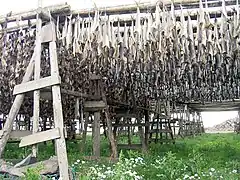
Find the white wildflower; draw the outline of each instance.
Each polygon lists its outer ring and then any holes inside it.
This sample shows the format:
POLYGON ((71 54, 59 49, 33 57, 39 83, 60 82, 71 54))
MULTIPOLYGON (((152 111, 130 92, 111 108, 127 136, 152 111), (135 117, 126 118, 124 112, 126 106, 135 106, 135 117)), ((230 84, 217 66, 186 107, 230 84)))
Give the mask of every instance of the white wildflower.
POLYGON ((213 168, 209 169, 213 172, 216 170, 213 168))
POLYGON ((233 170, 232 173, 237 173, 237 170, 233 170))
POLYGON ((189 175, 184 175, 184 178, 182 179, 186 179, 189 178, 189 175))
POLYGON ((77 163, 80 163, 80 160, 78 158, 77 163))

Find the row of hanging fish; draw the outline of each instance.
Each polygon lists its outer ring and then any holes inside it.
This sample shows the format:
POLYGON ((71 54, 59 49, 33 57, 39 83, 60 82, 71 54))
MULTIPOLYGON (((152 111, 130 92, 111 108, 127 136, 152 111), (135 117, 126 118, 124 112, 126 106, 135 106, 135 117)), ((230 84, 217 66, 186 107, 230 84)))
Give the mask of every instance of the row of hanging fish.
MULTIPOLYGON (((168 99, 172 101, 214 101, 234 99, 240 97, 240 90, 239 86, 240 74, 239 39, 239 6, 237 5, 231 17, 228 17, 224 1, 223 3, 221 19, 210 19, 208 8, 200 2, 200 6, 197 17, 197 24, 193 23, 190 16, 181 11, 179 21, 173 3, 169 12, 165 6, 156 5, 154 14, 147 13, 143 18, 140 10, 136 7, 136 16, 132 16, 131 23, 123 21, 124 27, 120 26, 123 20, 113 19, 105 13, 102 17, 97 9, 93 18, 67 17, 62 29, 58 18, 56 27, 57 31, 57 49, 59 64, 59 70, 63 89, 83 92, 87 94, 91 88, 89 84, 89 73, 102 74, 104 82, 104 87, 108 99, 142 105, 146 100, 159 99, 168 99)), ((2 64, 0 76, 0 109, 2 113, 8 113, 13 99, 12 92, 15 85, 20 83, 33 52, 33 46, 35 38, 35 33, 31 34, 29 29, 24 32, 9 33, 6 38, 0 38, 0 56, 2 64)), ((74 115, 75 100, 68 96, 63 96, 63 112, 66 120, 71 119, 74 115)), ((42 56, 41 73, 42 77, 50 75, 49 53, 44 49, 42 56)), ((51 117, 52 111, 49 107, 50 101, 42 101, 42 114, 51 117)), ((21 112, 31 114, 31 100, 27 99, 21 112)))
POLYGON ((84 18, 78 17, 72 20, 72 16, 67 17, 62 31, 58 30, 57 35, 63 46, 73 53, 74 57, 81 55, 80 61, 88 64, 92 72, 99 73, 106 77, 107 84, 112 87, 117 91, 112 94, 117 96, 128 87, 127 84, 131 84, 136 92, 137 96, 151 95, 152 98, 158 97, 167 98, 172 97, 183 100, 194 100, 209 101, 238 98, 240 94, 239 89, 239 79, 240 61, 238 56, 239 40, 239 6, 237 4, 232 16, 228 17, 225 2, 222 0, 221 18, 210 19, 209 10, 206 3, 204 8, 202 1, 200 1, 197 16, 197 24, 195 28, 189 13, 185 21, 185 12, 181 8, 180 20, 177 19, 173 3, 169 12, 165 6, 161 7, 157 4, 154 15, 149 13, 142 19, 138 6, 136 14, 130 26, 125 22, 124 27, 120 27, 121 20, 117 21, 117 26, 113 25, 116 20, 111 19, 111 16, 103 15, 102 17, 97 9, 93 18, 84 18), (196 27, 197 33, 193 32, 196 27))

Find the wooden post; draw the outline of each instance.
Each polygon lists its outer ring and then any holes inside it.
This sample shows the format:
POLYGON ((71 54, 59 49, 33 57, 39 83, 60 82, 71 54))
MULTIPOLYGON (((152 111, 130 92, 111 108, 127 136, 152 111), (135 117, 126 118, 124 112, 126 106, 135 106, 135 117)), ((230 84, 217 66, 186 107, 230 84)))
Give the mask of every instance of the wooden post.
MULTIPOLYGON (((60 175, 60 178, 67 180, 69 179, 68 170, 68 164, 66 146, 64 134, 63 116, 62 109, 62 105, 60 87, 59 85, 56 85, 52 86, 53 109, 54 115, 54 122, 55 128, 59 128, 60 134, 60 138, 55 140, 56 147, 57 151, 58 162, 60 175)), ((49 48, 50 56, 51 72, 51 76, 59 76, 57 57, 56 42, 52 41, 50 44, 49 48)))
POLYGON ((83 133, 82 137, 81 150, 83 153, 85 151, 86 139, 87 133, 87 129, 89 121, 89 112, 86 112, 85 115, 85 119, 83 133))
MULTIPOLYGON (((147 148, 145 140, 144 133, 143 129, 141 125, 138 126, 138 131, 139 133, 142 146, 142 150, 144 154, 147 150, 147 148)), ((137 121, 138 122, 136 123, 141 124, 141 118, 138 114, 137 121)))
MULTIPOLYGON (((150 127, 149 124, 150 126, 149 119, 149 111, 147 110, 144 111, 145 121, 145 144, 148 149, 148 147, 149 141, 148 143, 149 139, 149 131, 150 127)), ((147 107, 147 103, 145 103, 145 107, 147 107)))
POLYGON ((100 112, 98 111, 96 112, 94 112, 93 128, 94 129, 93 132, 94 132, 93 137, 93 156, 98 157, 100 157, 100 112))
MULTIPOLYGON (((34 80, 38 80, 40 79, 40 75, 41 67, 40 68, 41 60, 41 35, 42 21, 38 14, 37 16, 36 34, 36 55, 34 73, 34 80)), ((33 130, 32 128, 33 133, 37 133, 39 128, 39 120, 40 102, 40 90, 35 90, 34 92, 34 96, 33 113, 33 130)), ((32 148, 33 157, 37 157, 37 145, 33 145, 32 148)), ((38 3, 41 4, 41 0, 39 0, 38 3)))
POLYGON ((75 119, 75 123, 78 119, 79 121, 79 132, 80 130, 80 120, 79 116, 80 118, 79 107, 79 102, 80 102, 79 98, 77 98, 75 104, 75 118, 74 116, 75 119))
POLYGON ((113 158, 117 158, 118 154, 117 156, 117 151, 116 142, 114 136, 114 134, 112 128, 112 124, 110 118, 109 108, 107 104, 107 106, 105 110, 106 121, 108 130, 108 138, 110 142, 111 146, 112 153, 111 157, 113 158))
POLYGON ((83 103, 81 99, 80 113, 79 126, 79 134, 82 134, 84 129, 83 130, 84 126, 83 128, 84 124, 84 116, 83 118, 84 114, 83 109, 83 103))
MULTIPOLYGON (((0 138, 0 157, 1 157, 6 145, 8 139, 12 128, 13 122, 16 117, 18 113, 22 103, 24 99, 24 94, 18 94, 20 95, 16 95, 16 96, 13 103, 3 129, 3 133, 1 137, 0 138)), ((29 64, 26 70, 26 72, 23 78, 22 83, 29 81, 31 78, 33 73, 34 63, 36 53, 36 49, 35 49, 29 64)))

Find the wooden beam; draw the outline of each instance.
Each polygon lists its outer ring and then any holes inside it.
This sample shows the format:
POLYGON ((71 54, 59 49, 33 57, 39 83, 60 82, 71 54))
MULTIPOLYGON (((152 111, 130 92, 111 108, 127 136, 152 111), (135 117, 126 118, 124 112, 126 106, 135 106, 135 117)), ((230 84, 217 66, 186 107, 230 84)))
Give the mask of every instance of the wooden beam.
POLYGON ((82 98, 86 98, 90 96, 89 95, 76 91, 69 90, 63 89, 61 89, 61 93, 64 94, 70 95, 73 96, 82 98))
POLYGON ((85 101, 84 104, 84 109, 87 111, 96 111, 104 109, 106 107, 106 103, 103 101, 85 101))
MULTIPOLYGON (((137 8, 137 4, 136 3, 134 4, 122 5, 107 7, 98 8, 99 12, 106 12, 107 15, 116 14, 121 14, 136 13, 137 8)), ((78 13, 80 17, 88 17, 89 15, 93 16, 95 12, 95 8, 91 8, 93 9, 87 9, 73 10, 72 13, 74 15, 78 15, 78 13)), ((138 6, 141 11, 145 10, 154 9, 156 5, 156 3, 144 2, 146 3, 139 3, 138 6)), ((175 0, 174 3, 175 4, 180 4, 180 3, 184 4, 195 3, 200 1, 198 0, 175 0)), ((163 0, 164 4, 168 6, 172 3, 171 2, 170 0, 163 0)))
MULTIPOLYGON (((27 130, 12 130, 9 136, 9 139, 13 140, 17 140, 20 141, 22 137, 24 137, 32 134, 32 132, 27 130)), ((0 130, 0 136, 4 135, 3 134, 3 130, 0 130)))
MULTIPOLYGON (((35 81, 40 79, 40 75, 41 67, 40 68, 41 62, 41 49, 42 51, 41 42, 41 37, 42 21, 38 13, 37 18, 36 36, 36 55, 35 64, 34 75, 34 79, 35 81)), ((39 124, 40 106, 40 92, 39 90, 36 90, 32 93, 34 94, 33 111, 33 133, 37 133, 39 128, 39 124)), ((34 145, 32 148, 33 157, 37 157, 37 145, 34 145)))
MULTIPOLYGON (((16 21, 20 16, 21 18, 21 20, 25 20, 36 19, 36 16, 38 12, 38 9, 32 9, 32 10, 21 12, 16 13, 12 13, 10 17, 7 17, 7 21, 10 22, 16 21)), ((64 4, 60 4, 51 6, 44 7, 43 10, 43 11, 47 12, 50 11, 51 15, 58 15, 63 14, 61 15, 69 14, 70 12, 70 5, 67 5, 65 2, 64 4)), ((3 15, 1 16, 0 17, 0 24, 4 23, 6 21, 6 17, 7 16, 3 15)))
POLYGON ((59 128, 55 128, 50 130, 49 130, 36 133, 33 134, 28 136, 23 137, 19 145, 19 147, 23 147, 35 144, 42 142, 51 140, 60 138, 60 135, 59 128))
POLYGON ((129 124, 126 123, 122 124, 112 124, 113 127, 136 127, 143 126, 146 127, 151 125, 149 124, 141 123, 129 124))
POLYGON ((14 88, 13 95, 21 94, 27 92, 37 90, 42 88, 51 86, 56 85, 61 83, 60 77, 55 75, 51 76, 43 78, 42 78, 38 80, 31 81, 17 85, 14 88))
MULTIPOLYGON (((61 88, 61 94, 72 96, 82 99, 83 98, 85 98, 90 97, 88 95, 80 92, 75 91, 67 90, 61 88)), ((41 91, 40 95, 41 99, 50 100, 52 100, 52 96, 51 87, 47 87, 40 90, 41 91)), ((29 97, 33 97, 33 93, 32 92, 28 92, 25 94, 29 97)))
POLYGON ((119 149, 131 149, 132 150, 141 149, 142 145, 143 144, 118 144, 117 147, 119 149))
POLYGON ((93 130, 93 156, 100 157, 100 112, 94 112, 93 130))
MULTIPOLYGON (((129 14, 136 13, 137 8, 137 4, 135 3, 136 4, 121 5, 108 7, 104 7, 98 8, 99 12, 106 12, 107 15, 114 15, 129 14)), ((199 7, 199 0, 175 0, 174 3, 174 9, 176 10, 180 10, 180 3, 183 7, 183 9, 188 9, 192 12, 192 9, 198 9, 199 7)), ((156 8, 156 3, 146 2, 142 3, 139 3, 138 6, 140 10, 141 13, 145 13, 149 12, 154 13, 156 8)), ((84 9, 74 10, 70 13, 74 16, 75 16, 79 15, 81 17, 89 17, 89 13, 93 17, 95 12, 95 7, 91 9, 84 9)), ((209 11, 211 7, 221 7, 223 2, 219 1, 208 1, 208 5, 209 9, 209 11)), ((165 0, 160 2, 160 6, 164 3, 166 7, 169 11, 171 8, 171 0, 165 0)), ((229 0, 231 1, 226 1, 226 6, 232 5, 236 5, 236 1, 234 0, 229 0)))
MULTIPOLYGON (((1 157, 4 150, 12 128, 13 123, 16 118, 17 115, 20 109, 22 103, 24 99, 24 94, 20 94, 15 97, 13 104, 11 108, 5 124, 4 123, 3 133, 0 137, 0 157, 1 157)), ((36 49, 34 49, 34 52, 28 66, 26 70, 26 72, 23 78, 22 83, 24 83, 30 80, 32 76, 34 67, 34 62, 36 54, 36 49)))
POLYGON ((214 111, 235 111, 240 109, 240 101, 238 100, 234 100, 236 101, 231 101, 215 102, 208 102, 204 104, 200 103, 187 103, 187 104, 189 108, 199 112, 203 112, 203 111, 207 112, 214 111))
MULTIPOLYGON (((53 87, 52 85, 53 103, 54 121, 55 127, 59 128, 60 134, 60 138, 55 140, 55 146, 57 154, 58 160, 59 170, 60 174, 60 178, 65 180, 69 180, 68 163, 66 145, 64 134, 63 114, 62 109, 62 104, 60 86, 58 85, 54 85, 53 87)), ((49 49, 50 55, 51 75, 52 76, 58 76, 59 74, 57 55, 56 41, 52 41, 54 42, 50 42, 49 49)))
POLYGON ((137 118, 137 114, 132 114, 122 113, 118 113, 114 116, 117 118, 122 118, 120 117, 127 118, 137 118))

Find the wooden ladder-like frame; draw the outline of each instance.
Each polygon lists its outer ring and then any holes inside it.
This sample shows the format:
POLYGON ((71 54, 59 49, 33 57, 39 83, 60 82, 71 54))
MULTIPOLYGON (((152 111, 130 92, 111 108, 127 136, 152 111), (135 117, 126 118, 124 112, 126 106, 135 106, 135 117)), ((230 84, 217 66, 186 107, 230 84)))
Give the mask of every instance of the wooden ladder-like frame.
MULTIPOLYGON (((34 91, 33 121, 33 134, 23 137, 19 145, 21 147, 32 145, 33 147, 33 156, 37 157, 37 143, 44 142, 50 140, 55 140, 55 150, 57 155, 60 174, 61 179, 65 180, 69 180, 68 163, 64 130, 63 117, 61 97, 60 86, 61 81, 60 79, 58 65, 56 45, 56 37, 55 26, 54 22, 50 22, 50 23, 42 27, 42 21, 38 13, 37 17, 36 36, 35 49, 29 64, 27 68, 21 84, 15 86, 13 94, 16 96, 8 116, 2 132, 0 135, 0 156, 2 155, 12 129, 13 123, 18 113, 22 103, 24 99, 25 93, 34 91), (39 103, 40 99, 40 90, 47 87, 52 87, 53 112, 55 128, 42 132, 38 132, 39 120, 39 111, 40 107, 39 103), (49 50, 51 70, 51 76, 48 77, 40 78, 40 67, 41 57, 42 43, 49 43, 49 50), (34 70, 34 80, 30 81, 33 74, 34 70)), ((51 15, 49 18, 51 19, 51 15)))

